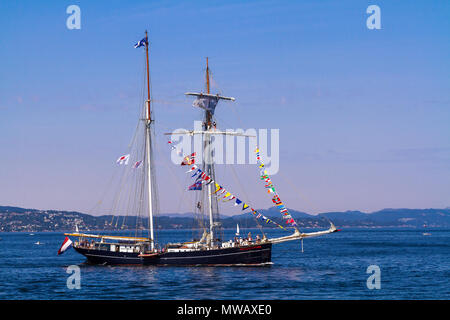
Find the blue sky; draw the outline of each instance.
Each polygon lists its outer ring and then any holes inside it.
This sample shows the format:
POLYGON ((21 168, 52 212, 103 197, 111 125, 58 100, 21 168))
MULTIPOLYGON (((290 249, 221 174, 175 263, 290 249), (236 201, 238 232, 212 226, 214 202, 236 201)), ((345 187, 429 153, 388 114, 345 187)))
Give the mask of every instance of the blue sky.
MULTIPOLYGON (((150 32, 152 85, 158 140, 165 143, 161 133, 178 128, 191 128, 201 114, 182 93, 204 89, 205 56, 209 57, 214 79, 212 91, 235 97, 237 102, 220 104, 215 114, 222 128, 280 128, 280 172, 271 178, 287 207, 312 213, 346 210, 373 211, 387 207, 434 208, 450 206, 450 135, 449 23, 450 3, 446 1, 193 1, 1 1, 0 6, 0 143, 2 155, 0 162, 0 204, 35 208, 89 211, 106 188, 117 158, 128 145, 137 122, 143 89, 143 51, 132 48, 147 28, 150 32), (81 30, 66 29, 67 8, 71 3, 81 7, 81 30), (373 3, 381 8, 381 30, 368 30, 366 8, 373 3)), ((244 192, 255 208, 268 208, 271 204, 253 166, 241 165, 236 168, 244 191, 227 174, 226 168, 218 168, 222 181, 237 193, 244 192)), ((191 209, 182 202, 179 187, 163 162, 168 155, 161 154, 158 171, 161 212, 185 212, 191 209)), ((184 171, 174 168, 182 184, 186 183, 184 171)), ((227 214, 240 213, 226 208, 227 214)))

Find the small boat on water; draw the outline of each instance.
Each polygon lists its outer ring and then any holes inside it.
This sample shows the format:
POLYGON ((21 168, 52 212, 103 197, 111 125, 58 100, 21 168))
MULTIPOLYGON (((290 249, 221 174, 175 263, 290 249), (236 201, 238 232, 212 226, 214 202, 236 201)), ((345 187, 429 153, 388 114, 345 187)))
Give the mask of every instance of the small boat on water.
POLYGON ((423 236, 429 236, 433 234, 430 233, 422 233, 423 236))
MULTIPOLYGON (((205 217, 200 226, 203 233, 200 239, 186 242, 167 243, 162 247, 155 242, 154 217, 157 198, 156 189, 152 129, 155 124, 151 106, 148 51, 149 51, 147 31, 145 37, 135 45, 135 48, 145 47, 146 57, 147 94, 141 119, 143 131, 140 142, 143 142, 143 148, 136 148, 140 153, 135 158, 134 168, 142 167, 140 174, 134 172, 138 177, 137 184, 140 188, 135 194, 141 196, 137 202, 144 204, 148 215, 148 236, 141 237, 82 233, 77 230, 75 233, 66 233, 66 238, 60 250, 61 253, 71 246, 79 253, 85 256, 90 263, 97 264, 180 265, 263 265, 271 263, 272 245, 290 241, 329 234, 339 231, 331 222, 328 230, 306 233, 300 231, 297 224, 281 201, 262 162, 258 147, 255 151, 260 172, 260 178, 265 182, 265 186, 273 201, 280 211, 281 217, 288 228, 265 216, 233 195, 217 182, 213 158, 212 139, 214 135, 226 135, 230 133, 217 130, 217 121, 214 116, 215 109, 219 101, 232 101, 236 99, 210 93, 210 71, 207 57, 206 64, 206 92, 195 93, 189 92, 185 95, 195 97, 194 106, 201 108, 203 113, 202 130, 195 130, 182 133, 191 136, 198 135, 202 136, 203 156, 197 160, 195 153, 185 156, 181 165, 188 167, 190 172, 196 180, 188 190, 198 192, 198 200, 195 211, 205 217), (293 230, 291 235, 269 239, 264 233, 253 239, 249 232, 248 237, 225 241, 219 214, 219 201, 233 203, 252 214, 255 219, 262 219, 267 224, 271 223, 286 231, 293 230), (73 242, 67 237, 74 237, 79 240, 73 242)), ((130 158, 130 153, 117 159, 118 164, 127 165, 130 158)), ((236 236, 240 235, 239 225, 237 225, 236 236)), ((247 136, 242 134, 235 133, 230 135, 247 136)))

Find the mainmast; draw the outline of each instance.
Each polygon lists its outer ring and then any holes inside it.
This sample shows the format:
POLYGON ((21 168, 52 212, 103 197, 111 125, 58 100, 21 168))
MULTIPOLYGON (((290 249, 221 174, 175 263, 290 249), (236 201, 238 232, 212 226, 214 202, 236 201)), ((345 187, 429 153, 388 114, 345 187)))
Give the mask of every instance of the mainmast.
POLYGON ((150 123, 151 121, 150 102, 150 90, 149 71, 149 62, 148 43, 148 35, 146 30, 145 33, 145 37, 146 41, 145 42, 146 56, 146 60, 147 88, 148 89, 147 92, 147 119, 150 123))
POLYGON ((149 221, 149 226, 151 245, 151 251, 154 251, 155 245, 154 239, 153 220, 152 178, 151 147, 151 122, 152 124, 151 113, 150 85, 149 68, 149 56, 148 52, 149 50, 148 35, 146 30, 145 33, 145 38, 146 60, 147 82, 147 89, 146 112, 146 116, 144 120, 146 125, 145 135, 146 146, 146 163, 147 169, 148 191, 148 199, 149 221))

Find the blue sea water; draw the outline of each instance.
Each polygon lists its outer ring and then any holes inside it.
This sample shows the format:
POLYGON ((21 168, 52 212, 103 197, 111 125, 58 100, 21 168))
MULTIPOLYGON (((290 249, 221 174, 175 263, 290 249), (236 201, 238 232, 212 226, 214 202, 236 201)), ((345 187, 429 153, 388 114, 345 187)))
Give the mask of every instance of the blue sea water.
MULTIPOLYGON (((450 230, 446 229, 345 229, 341 232, 317 238, 305 239, 303 254, 299 241, 273 245, 272 258, 273 264, 265 267, 190 267, 94 266, 85 264, 85 258, 71 249, 60 256, 56 254, 65 236, 61 233, 0 233, 0 299, 182 299, 295 299, 450 299, 450 230), (369 276, 366 269, 371 265, 378 265, 381 271, 381 288, 369 290, 366 283, 369 276), (66 272, 68 265, 79 265, 81 272, 80 289, 68 289, 66 279, 71 275, 66 272), (427 237, 422 232, 431 232, 427 237), (43 244, 36 245, 37 240, 43 244)), ((187 230, 166 230, 160 232, 159 238, 162 243, 166 241, 191 240, 192 232, 187 230)), ((287 234, 281 230, 268 230, 268 236, 279 236, 287 234)), ((233 238, 234 229, 225 232, 225 238, 233 238)), ((253 229, 253 235, 258 233, 253 229)))

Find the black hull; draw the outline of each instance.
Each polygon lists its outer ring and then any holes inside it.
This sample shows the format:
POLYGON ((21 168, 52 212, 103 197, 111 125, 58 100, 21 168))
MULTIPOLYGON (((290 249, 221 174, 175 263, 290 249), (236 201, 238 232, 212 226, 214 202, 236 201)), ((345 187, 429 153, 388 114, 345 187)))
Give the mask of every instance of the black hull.
POLYGON ((83 255, 87 258, 87 262, 91 264, 117 265, 141 265, 143 262, 143 258, 139 257, 139 253, 112 252, 104 250, 92 249, 87 248, 73 247, 77 252, 83 255))
POLYGON ((147 265, 257 265, 269 263, 271 262, 271 243, 267 243, 250 246, 197 251, 179 252, 169 252, 163 253, 156 257, 144 258, 144 264, 147 265))
POLYGON ((120 265, 160 265, 175 266, 198 265, 212 266, 243 265, 263 265, 271 262, 271 255, 272 243, 264 243, 255 245, 239 247, 208 250, 180 252, 166 252, 151 256, 141 256, 137 253, 123 253, 92 249, 80 248, 75 248, 75 250, 86 257, 89 263, 97 264, 120 265))

